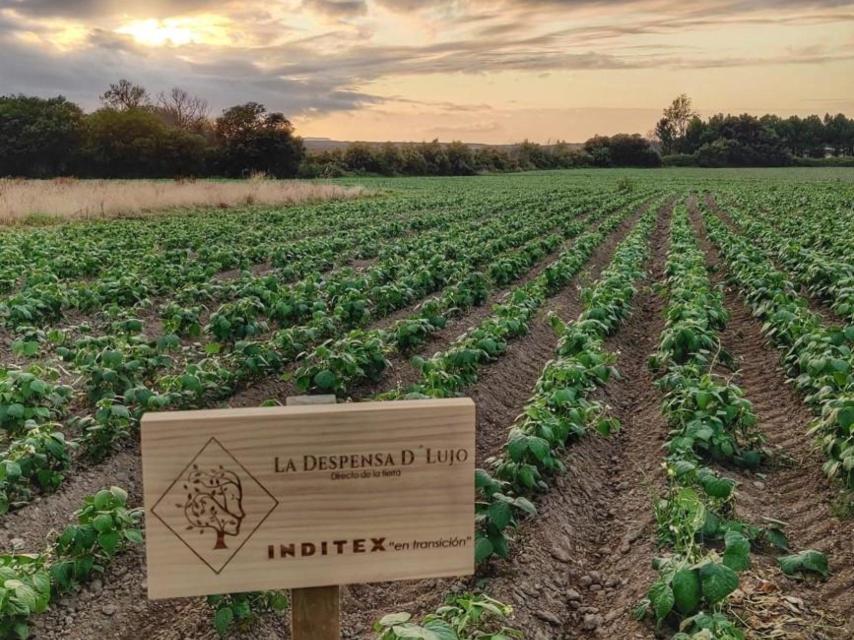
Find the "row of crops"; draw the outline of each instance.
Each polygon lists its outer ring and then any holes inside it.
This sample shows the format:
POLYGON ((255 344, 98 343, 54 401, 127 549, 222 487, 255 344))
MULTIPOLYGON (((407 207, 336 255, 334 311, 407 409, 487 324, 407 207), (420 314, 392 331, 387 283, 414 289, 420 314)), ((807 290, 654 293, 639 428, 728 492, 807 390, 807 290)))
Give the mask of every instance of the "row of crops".
MULTIPOLYGON (((352 227, 300 241, 284 260, 279 249, 285 239, 239 232, 229 246, 218 241, 237 231, 228 215, 222 229, 204 219, 201 230, 214 229, 211 242, 203 244, 172 217, 149 223, 157 229, 139 235, 161 250, 109 264, 97 259, 106 239, 81 240, 86 232, 97 235, 90 225, 70 226, 62 244, 45 240, 66 230, 39 230, 35 239, 18 230, 4 237, 7 254, 26 255, 28 239, 73 253, 75 241, 92 260, 92 269, 71 270, 59 256, 36 251, 9 290, 0 308, 6 327, 6 346, 22 366, 8 367, 1 380, 0 426, 4 433, 2 510, 20 510, 35 497, 60 489, 67 476, 105 459, 133 438, 141 414, 152 409, 214 406, 239 389, 291 367, 304 389, 345 393, 355 384, 379 377, 393 352, 411 353, 450 320, 504 291, 504 299, 476 332, 477 346, 464 336, 451 349, 481 350, 480 365, 502 354, 484 335, 497 344, 522 334, 537 307, 575 275, 593 251, 648 195, 642 192, 609 197, 572 188, 556 196, 554 190, 495 198, 489 216, 482 198, 463 211, 448 208, 443 197, 395 219, 386 211, 352 227), (370 328, 398 310, 411 312, 384 327, 370 328), (215 275, 236 265, 247 269, 226 280, 215 275), (512 286, 536 267, 542 273, 524 285, 512 286), (116 279, 124 278, 137 289, 130 294, 116 279), (267 263, 261 273, 251 266, 267 263)), ((56 552, 52 546, 21 564, 12 563, 9 570, 22 578, 17 613, 9 622, 24 637, 28 615, 44 610, 50 596, 84 585, 92 571, 102 571, 107 562, 92 560, 89 571, 74 572, 57 583, 56 552)), ((213 598, 216 625, 222 630, 258 609, 279 608, 283 602, 275 593, 213 598)), ((93 549, 111 555, 137 539, 135 510, 125 517, 132 533, 88 539, 93 549)), ((132 236, 143 223, 134 220, 107 227, 114 238, 132 236)), ((344 207, 349 218, 358 217, 364 203, 348 202, 344 207)), ((312 236, 310 214, 303 236, 312 236)), ((311 213, 326 216, 328 204, 311 213)))
MULTIPOLYGON (((296 391, 387 400, 464 395, 539 322, 551 323, 557 348, 503 438, 504 443, 476 474, 476 557, 481 573, 513 556, 517 529, 537 526, 537 502, 572 461, 572 443, 584 437, 607 437, 621 428, 601 397, 602 386, 619 386, 619 355, 605 349, 605 339, 620 330, 656 250, 650 235, 674 204, 664 292, 668 304, 665 330, 650 363, 659 379, 663 415, 671 429, 663 454, 668 484, 653 509, 661 557, 654 562, 658 577, 636 613, 680 638, 742 638, 743 629, 723 611, 753 553, 772 554, 786 575, 827 574, 828 559, 813 549, 791 549, 782 527, 736 518, 737 485, 727 468, 763 469, 772 463, 749 399, 731 377, 732 361, 719 339, 728 317, 720 290, 712 286, 686 203, 693 189, 710 239, 720 250, 730 277, 757 316, 770 343, 780 348, 785 369, 816 417, 812 429, 824 453, 829 481, 854 488, 854 330, 850 198, 817 186, 811 198, 791 198, 809 190, 798 184, 772 189, 720 188, 713 199, 703 184, 661 184, 651 180, 588 182, 548 174, 465 181, 404 181, 399 189, 360 200, 270 211, 257 208, 0 232, 0 315, 4 363, 0 376, 0 513, 16 514, 63 488, 78 472, 97 471, 107 458, 135 443, 140 418, 146 411, 224 406, 238 393, 281 377, 296 391), (601 274, 577 293, 583 309, 577 319, 544 312, 547 300, 572 287, 596 253, 615 235, 622 237, 601 274), (410 361, 416 382, 404 387, 386 387, 391 360, 410 361), (456 338, 437 338, 448 325, 461 327, 456 338), (466 318, 488 303, 474 324, 466 318)), ((5 588, 0 603, 0 637, 28 638, 30 621, 58 598, 74 593, 105 571, 115 556, 143 539, 137 500, 105 478, 105 489, 92 495, 44 547, 0 555, 5 588)), ((446 606, 426 615, 390 614, 377 622, 377 638, 523 638, 508 619, 511 608, 485 595, 453 594, 446 606)), ((287 606, 284 592, 221 595, 209 599, 211 621, 222 635, 287 606)))
POLYGON ((826 576, 828 569, 827 558, 820 552, 808 548, 793 554, 780 522, 749 523, 736 516, 736 482, 725 474, 728 467, 758 468, 768 462, 763 435, 749 399, 731 377, 732 357, 722 344, 720 334, 729 320, 721 291, 712 285, 706 266, 706 254, 700 249, 684 205, 674 211, 666 273, 667 306, 665 328, 660 337, 659 349, 650 357, 650 365, 658 376, 658 385, 663 394, 662 412, 671 430, 664 446, 667 489, 654 506, 657 536, 660 548, 668 553, 653 561, 658 577, 635 613, 652 618, 658 627, 666 623, 680 630, 673 638, 685 639, 695 637, 744 638, 744 630, 726 612, 726 600, 740 585, 740 573, 751 567, 751 552, 779 553, 779 567, 788 575, 811 572, 826 576))

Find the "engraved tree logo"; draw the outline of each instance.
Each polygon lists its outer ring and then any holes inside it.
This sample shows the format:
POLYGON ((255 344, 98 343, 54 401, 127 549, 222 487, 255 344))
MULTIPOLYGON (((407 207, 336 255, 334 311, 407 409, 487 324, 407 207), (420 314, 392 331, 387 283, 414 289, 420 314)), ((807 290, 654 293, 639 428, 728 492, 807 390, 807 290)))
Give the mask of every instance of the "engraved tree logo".
POLYGON ((243 492, 239 475, 225 469, 222 465, 205 470, 199 469, 198 464, 193 464, 183 484, 187 496, 185 503, 176 505, 183 510, 189 525, 186 530, 198 529, 201 536, 206 529, 212 529, 217 534, 214 549, 226 549, 225 536, 239 536, 241 524, 246 515, 242 507, 243 492))

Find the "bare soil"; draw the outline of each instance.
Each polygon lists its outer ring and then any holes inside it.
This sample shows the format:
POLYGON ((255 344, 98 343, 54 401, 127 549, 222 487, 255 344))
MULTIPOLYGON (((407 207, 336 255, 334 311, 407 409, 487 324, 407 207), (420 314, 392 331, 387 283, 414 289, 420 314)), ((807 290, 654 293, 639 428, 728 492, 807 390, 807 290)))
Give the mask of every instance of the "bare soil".
MULTIPOLYGON (((85 640, 94 637, 119 640, 145 638, 155 640, 199 639, 212 640, 217 637, 210 623, 210 609, 199 599, 182 599, 148 602, 145 593, 144 553, 141 548, 124 554, 109 567, 103 580, 90 587, 69 596, 45 614, 37 618, 38 638, 85 640)), ((512 343, 502 358, 485 369, 479 381, 468 392, 478 403, 478 459, 495 454, 504 441, 509 427, 524 405, 543 366, 553 353, 557 341, 547 322, 546 313, 552 310, 568 320, 580 312, 579 292, 581 283, 595 279, 609 262, 616 246, 626 235, 641 214, 640 209, 612 233, 594 253, 585 271, 545 305, 528 335, 512 343)), ((348 638, 371 637, 371 626, 377 617, 394 610, 423 611, 436 606, 451 587, 471 586, 468 581, 448 580, 423 580, 391 584, 357 585, 343 589, 343 626, 348 638)), ((75 504, 74 499, 64 499, 64 489, 58 494, 44 498, 49 503, 57 502, 52 518, 37 517, 31 520, 29 507, 16 514, 15 529, 36 531, 26 540, 39 541, 48 528, 68 522, 68 504, 75 504)), ((118 466, 126 472, 124 485, 134 487, 130 498, 136 505, 141 502, 140 464, 136 452, 129 451, 117 457, 92 479, 92 486, 110 484, 118 466)), ((288 637, 286 625, 274 616, 266 616, 242 638, 288 637)), ((291 391, 290 382, 275 382, 277 397, 282 400, 291 391)), ((234 399, 234 404, 243 404, 258 399, 248 390, 234 399)), ((451 342, 457 335, 449 331, 441 341, 451 342)), ((77 487, 73 493, 86 494, 88 485, 77 487)), ((476 324, 471 315, 466 315, 465 325, 476 324)), ((488 309, 477 309, 476 314, 488 315, 488 309)), ((262 390, 269 393, 272 389, 265 383, 262 390)), ((434 342, 431 348, 441 348, 440 343, 434 342)), ((546 260, 535 268, 543 269, 546 260)))
MULTIPOLYGON (((660 410, 661 395, 646 364, 663 330, 665 301, 657 286, 663 275, 672 206, 662 207, 651 241, 652 252, 630 315, 605 345, 617 355, 621 376, 605 386, 600 395, 623 425, 621 431, 607 439, 592 433, 570 447, 566 456, 567 470, 537 502, 538 516, 525 522, 516 533, 511 560, 494 562, 478 576, 490 594, 514 606, 513 625, 524 630, 529 640, 564 640, 598 638, 629 640, 655 638, 651 625, 633 620, 631 610, 656 577, 650 562, 657 553, 652 504, 664 487, 661 447, 669 430, 660 410)), ((733 289, 725 288, 726 304, 733 317, 721 338, 738 363, 737 380, 752 401, 777 462, 758 473, 725 470, 740 481, 737 500, 741 516, 753 523, 764 516, 784 520, 793 549, 816 548, 828 554, 833 575, 825 582, 796 582, 784 577, 768 554, 754 553, 754 567, 743 576, 743 588, 734 598, 734 610, 752 630, 751 639, 834 640, 854 637, 854 524, 834 516, 838 490, 821 474, 821 458, 806 432, 812 415, 786 382, 777 351, 764 340, 758 323, 733 289)), ((135 548, 119 557, 102 577, 35 618, 35 638, 47 640, 216 640, 209 609, 200 598, 147 601, 143 550, 135 548)), ((610 235, 592 256, 583 273, 544 305, 526 336, 512 342, 501 359, 483 369, 478 382, 465 392, 477 402, 477 464, 498 453, 548 359, 552 358, 557 339, 546 322, 550 310, 569 321, 581 312, 580 288, 597 278, 640 215, 639 210, 610 235)), ((0 525, 0 547, 33 550, 66 524, 84 494, 113 483, 128 487, 134 505, 142 501, 138 448, 133 445, 99 466, 72 475, 59 492, 5 517, 0 525)), ((395 611, 425 612, 434 608, 449 591, 474 588, 475 578, 347 586, 342 589, 344 638, 372 639, 371 625, 378 616, 395 611)), ((491 312, 491 305, 507 292, 503 288, 483 307, 473 310, 434 336, 421 353, 441 350, 491 312)), ((294 393, 292 383, 271 378, 233 397, 231 405, 244 406, 294 393)), ((289 638, 285 617, 265 616, 254 627, 235 637, 247 639, 289 638)), ((387 379, 358 391, 357 398, 413 382, 413 370, 401 359, 387 379)), ((726 272, 694 212, 694 221, 716 282, 725 283, 726 272)), ((550 261, 546 258, 525 277, 533 278, 550 261)))
MULTIPOLYGON (((804 286, 800 285, 792 273, 774 256, 769 256, 776 269, 790 276, 798 289, 798 293, 806 302, 810 310, 821 318, 825 324, 831 326, 843 324, 845 320, 838 315, 825 301, 815 296, 804 286)), ((717 202, 713 194, 706 194, 706 203, 721 219, 730 229, 736 232, 740 232, 740 227, 717 202)))
MULTIPOLYGON (((694 212, 692 218, 713 275, 713 281, 723 286, 726 307, 732 315, 721 337, 724 348, 734 356, 737 372, 734 379, 752 403, 774 459, 772 464, 756 473, 734 469, 725 472, 739 481, 736 502, 740 518, 760 525, 765 517, 783 521, 793 552, 814 548, 828 555, 832 576, 826 581, 811 580, 801 583, 787 578, 777 569, 774 557, 768 554, 753 554, 757 564, 755 574, 765 580, 764 607, 773 602, 768 594, 776 594, 777 599, 796 598, 801 602, 790 602, 797 610, 790 610, 786 618, 765 615, 785 632, 785 639, 854 638, 854 522, 836 517, 834 506, 841 498, 840 488, 826 478, 821 469, 824 458, 807 432, 813 416, 803 400, 786 381, 785 373, 780 365, 780 353, 762 336, 760 324, 734 288, 726 285, 727 271, 717 250, 707 239, 701 218, 694 212)), ((769 621, 760 617, 762 624, 769 621)))

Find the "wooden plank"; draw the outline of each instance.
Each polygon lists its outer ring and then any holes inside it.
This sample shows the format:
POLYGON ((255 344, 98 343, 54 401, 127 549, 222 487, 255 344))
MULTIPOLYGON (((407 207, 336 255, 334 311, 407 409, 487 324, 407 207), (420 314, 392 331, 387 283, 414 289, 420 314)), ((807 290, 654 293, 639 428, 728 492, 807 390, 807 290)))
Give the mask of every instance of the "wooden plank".
MULTIPOLYGON (((340 640, 341 635, 340 624, 340 588, 336 585, 330 586, 296 589, 291 590, 291 635, 294 640, 340 640)), ((338 401, 335 395, 323 395, 309 396, 289 396, 286 401, 287 406, 300 406, 326 404, 334 404, 338 401)))
POLYGON ((303 406, 336 404, 337 400, 336 396, 331 394, 324 394, 322 395, 311 395, 291 396, 286 399, 286 406, 303 406))
POLYGON ((291 605, 292 613, 292 640, 340 640, 341 635, 340 622, 340 604, 339 587, 335 586, 298 589, 293 589, 291 605))
POLYGON ((158 598, 464 575, 474 570, 474 440, 475 406, 469 398, 396 402, 334 404, 146 414, 141 422, 149 597, 158 598))

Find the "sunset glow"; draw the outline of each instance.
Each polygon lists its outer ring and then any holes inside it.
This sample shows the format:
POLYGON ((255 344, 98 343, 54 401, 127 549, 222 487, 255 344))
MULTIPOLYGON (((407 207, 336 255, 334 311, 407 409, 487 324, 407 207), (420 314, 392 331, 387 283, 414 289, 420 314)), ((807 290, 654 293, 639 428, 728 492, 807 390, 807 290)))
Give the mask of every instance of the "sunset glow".
POLYGON ((0 80, 7 91, 66 96, 91 109, 107 83, 124 76, 156 93, 178 85, 208 99, 215 110, 252 99, 289 115, 302 135, 350 139, 455 139, 497 143, 521 140, 581 140, 593 134, 650 130, 662 107, 678 93, 688 93, 701 113, 732 112, 799 114, 854 111, 854 3, 833 1, 732 3, 721 0, 676 3, 669 0, 626 0, 610 3, 545 0, 481 0, 421 2, 414 0, 288 0, 280 2, 243 1, 67 2, 56 0, 0 0, 0 38, 8 64, 0 66, 0 80))
POLYGON ((190 44, 225 45, 229 43, 228 28, 223 18, 198 17, 196 18, 171 18, 162 20, 152 19, 131 22, 116 29, 116 33, 129 35, 140 44, 153 47, 166 46, 178 47, 190 44))

